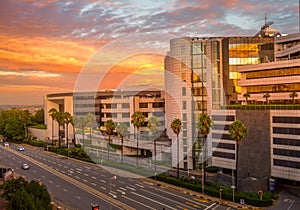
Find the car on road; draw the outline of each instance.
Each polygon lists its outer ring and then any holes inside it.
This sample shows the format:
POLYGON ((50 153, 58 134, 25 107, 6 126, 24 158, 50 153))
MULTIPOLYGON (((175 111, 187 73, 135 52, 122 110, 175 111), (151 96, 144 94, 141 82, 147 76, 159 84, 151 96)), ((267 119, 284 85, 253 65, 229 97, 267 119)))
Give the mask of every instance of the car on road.
POLYGON ((17 149, 19 151, 24 151, 25 150, 23 146, 18 146, 17 149))
POLYGON ((7 142, 5 142, 4 145, 5 147, 9 147, 9 143, 7 142))
POLYGON ((21 167, 21 168, 25 170, 29 169, 29 165, 27 163, 23 163, 21 167))

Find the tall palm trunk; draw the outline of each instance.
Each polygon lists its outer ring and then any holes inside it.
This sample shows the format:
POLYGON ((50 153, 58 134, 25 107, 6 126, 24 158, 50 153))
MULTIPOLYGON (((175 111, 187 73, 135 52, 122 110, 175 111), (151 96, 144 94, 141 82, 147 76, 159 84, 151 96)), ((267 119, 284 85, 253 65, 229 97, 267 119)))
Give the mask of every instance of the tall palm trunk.
POLYGON ((177 178, 179 178, 179 139, 177 134, 177 178))
POLYGON ((123 135, 121 138, 121 146, 122 144, 121 153, 121 161, 123 164, 123 146, 124 144, 123 139, 123 135))
POLYGON ((66 125, 66 138, 67 144, 67 148, 69 148, 68 135, 68 122, 66 125))
POLYGON ((156 148, 156 140, 158 139, 155 139, 154 142, 154 165, 155 179, 156 179, 157 168, 156 167, 156 157, 157 153, 156 148))
POLYGON ((52 117, 52 146, 54 143, 54 138, 53 140, 54 136, 54 119, 52 117))
POLYGON ((137 155, 136 160, 136 166, 138 166, 138 162, 139 148, 139 129, 137 129, 137 150, 136 157, 137 155))
POLYGON ((235 182, 236 192, 238 189, 238 185, 237 187, 238 182, 237 184, 238 180, 238 164, 239 150, 239 144, 237 141, 237 145, 236 158, 236 163, 235 178, 235 182))
POLYGON ((84 150, 84 127, 82 127, 82 134, 83 140, 82 147, 84 150))

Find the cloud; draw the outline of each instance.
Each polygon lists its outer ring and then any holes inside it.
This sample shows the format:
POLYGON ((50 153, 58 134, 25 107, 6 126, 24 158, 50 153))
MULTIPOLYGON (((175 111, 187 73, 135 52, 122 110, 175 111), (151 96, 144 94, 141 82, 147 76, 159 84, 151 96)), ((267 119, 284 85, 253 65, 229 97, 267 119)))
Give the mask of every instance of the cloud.
MULTIPOLYGON (((64 90, 70 90, 76 81, 76 77, 89 60, 97 51, 118 39, 138 33, 155 33, 163 35, 170 34, 177 37, 190 36, 251 36, 256 34, 264 23, 265 13, 269 20, 275 23, 271 26, 283 33, 298 33, 299 2, 295 0, 217 0, 213 1, 201 0, 168 0, 164 1, 150 0, 141 1, 135 0, 116 0, 112 1, 100 0, 70 0, 66 1, 52 0, 7 0, 0 2, 0 61, 1 87, 7 86, 11 87, 17 84, 32 88, 46 86, 51 90, 60 87, 64 90)), ((155 55, 153 59, 125 58, 110 71, 110 79, 105 81, 105 85, 115 84, 126 76, 136 77, 142 82, 144 76, 147 84, 156 79, 153 75, 146 75, 153 69, 161 70, 162 65, 157 63, 155 55), (135 70, 140 71, 144 70, 146 72, 133 74, 135 70)), ((152 40, 138 43, 138 47, 142 46, 151 53, 158 49, 167 51, 169 43, 152 40)), ((119 47, 115 47, 108 55, 102 55, 110 58, 118 54, 119 47)), ((121 50, 129 49, 132 42, 123 44, 121 50)))

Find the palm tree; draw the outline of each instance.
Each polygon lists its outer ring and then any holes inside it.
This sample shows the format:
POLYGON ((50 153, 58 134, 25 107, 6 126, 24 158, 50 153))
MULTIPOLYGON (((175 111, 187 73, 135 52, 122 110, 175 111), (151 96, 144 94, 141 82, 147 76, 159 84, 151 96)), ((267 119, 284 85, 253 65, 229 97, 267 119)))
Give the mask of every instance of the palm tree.
POLYGON ((266 100, 266 103, 269 104, 269 100, 267 100, 271 97, 269 93, 270 92, 266 92, 263 96, 263 98, 267 99, 266 100))
POLYGON ((116 129, 118 134, 120 135, 121 139, 122 150, 121 151, 121 161, 123 164, 123 142, 124 144, 123 140, 126 135, 128 131, 128 127, 125 123, 121 122, 122 123, 118 123, 116 129))
POLYGON ((87 122, 87 126, 89 127, 90 133, 90 141, 92 141, 92 136, 91 138, 92 133, 92 129, 94 125, 96 122, 95 114, 94 116, 92 113, 88 113, 86 116, 87 122))
POLYGON ((51 138, 52 142, 52 146, 54 143, 53 139, 54 135, 54 124, 55 116, 57 112, 58 111, 54 108, 51 108, 48 113, 49 113, 49 115, 52 119, 52 140, 51 138))
POLYGON ((155 179, 156 177, 156 154, 157 156, 156 151, 156 143, 158 136, 156 136, 157 130, 158 130, 158 126, 162 125, 161 124, 159 118, 156 116, 152 116, 149 120, 147 126, 150 130, 152 132, 152 136, 154 136, 153 143, 154 141, 154 162, 155 170, 154 168, 155 172, 155 179))
POLYGON ((139 137, 138 139, 139 133, 139 128, 143 126, 145 122, 145 117, 142 112, 138 111, 136 111, 136 113, 135 111, 131 117, 131 122, 133 125, 133 126, 137 128, 137 157, 136 162, 137 160, 136 164, 138 165, 138 154, 139 144, 138 146, 139 137))
POLYGON ((179 178, 179 134, 181 130, 181 124, 182 124, 180 119, 176 118, 172 121, 171 126, 171 128, 176 135, 177 137, 177 178, 179 178))
POLYGON ((106 127, 106 132, 109 136, 108 142, 107 145, 107 155, 109 161, 109 149, 110 145, 109 145, 111 142, 111 136, 116 127, 114 122, 111 118, 109 121, 108 119, 104 125, 105 129, 106 127))
POLYGON ((111 119, 109 120, 107 120, 104 125, 104 126, 106 130, 106 132, 109 136, 108 142, 111 143, 111 134, 112 136, 114 129, 115 131, 116 126, 113 120, 111 119))
POLYGON ((289 96, 292 100, 293 105, 295 102, 295 98, 299 96, 298 95, 296 91, 295 90, 293 91, 289 94, 289 96))
POLYGON ((69 144, 68 137, 69 134, 68 129, 69 126, 68 125, 73 122, 73 118, 71 114, 69 112, 65 112, 64 114, 63 112, 63 118, 64 122, 66 125, 66 134, 67 148, 69 148, 69 144))
POLYGON ((212 126, 213 122, 211 118, 207 113, 202 113, 204 114, 201 114, 199 119, 198 120, 198 128, 202 136, 202 141, 203 139, 202 146, 202 154, 203 159, 202 164, 202 173, 203 171, 202 178, 202 193, 204 193, 204 186, 206 182, 206 145, 207 136, 209 133, 212 126))
POLYGON ((75 127, 77 127, 81 128, 82 132, 83 140, 82 146, 84 150, 84 129, 87 123, 87 120, 86 116, 75 116, 74 119, 74 123, 75 127))
POLYGON ((248 98, 250 98, 250 93, 246 92, 248 93, 246 93, 243 95, 246 99, 246 104, 248 104, 248 98))
POLYGON ((61 147, 61 142, 60 129, 60 125, 64 123, 64 119, 63 114, 64 113, 58 112, 57 111, 54 117, 55 120, 58 124, 58 129, 59 127, 58 131, 58 135, 59 139, 58 138, 59 142, 59 147, 61 147))
POLYGON ((239 120, 236 120, 230 125, 229 130, 230 135, 233 140, 235 140, 237 146, 236 149, 236 164, 235 177, 235 181, 236 191, 237 189, 237 178, 238 172, 237 174, 238 168, 238 162, 239 150, 239 146, 240 142, 244 139, 247 132, 247 128, 243 122, 239 120))

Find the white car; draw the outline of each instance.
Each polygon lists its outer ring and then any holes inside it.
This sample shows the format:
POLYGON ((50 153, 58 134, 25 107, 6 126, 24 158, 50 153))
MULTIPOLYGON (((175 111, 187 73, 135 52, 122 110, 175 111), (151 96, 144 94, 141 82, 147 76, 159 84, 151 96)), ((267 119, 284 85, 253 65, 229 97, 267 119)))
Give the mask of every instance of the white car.
POLYGON ((5 147, 9 147, 9 143, 7 142, 5 142, 4 145, 5 147))
POLYGON ((23 146, 18 146, 17 149, 19 151, 24 151, 25 150, 23 146))
POLYGON ((29 169, 29 165, 27 163, 23 163, 25 164, 22 164, 21 168, 25 170, 29 169))

